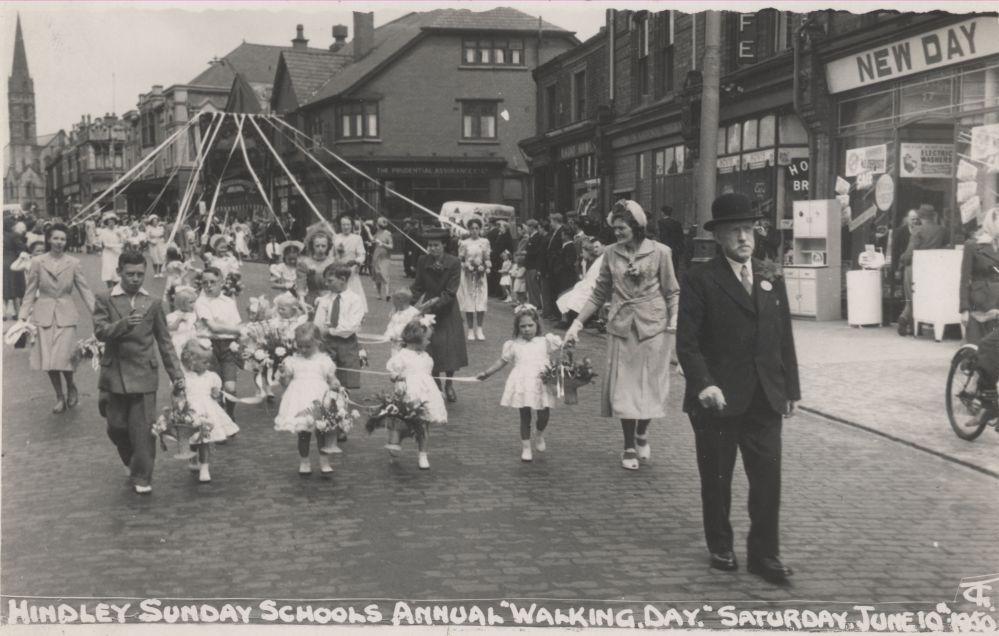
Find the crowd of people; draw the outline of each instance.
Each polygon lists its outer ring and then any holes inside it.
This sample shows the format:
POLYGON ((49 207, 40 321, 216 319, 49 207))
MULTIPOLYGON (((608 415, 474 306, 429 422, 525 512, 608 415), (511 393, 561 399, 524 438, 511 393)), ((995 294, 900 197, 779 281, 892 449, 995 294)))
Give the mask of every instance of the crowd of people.
POLYGON ((105 213, 85 245, 100 253, 105 293, 91 292, 78 259, 66 253, 71 228, 57 221, 44 228, 44 251, 27 259, 27 275, 16 327, 33 335, 31 367, 48 373, 56 393, 55 413, 75 407, 80 397, 72 375, 80 356, 74 292, 92 313, 99 360, 100 411, 136 494, 150 493, 157 440, 183 436, 190 449, 190 467, 201 483, 210 482, 211 447, 239 433, 237 405, 280 400, 274 430, 296 436, 299 474, 312 474, 311 448, 314 437, 320 473, 328 474, 357 417, 363 375, 383 376, 362 383, 376 391, 389 384, 392 396, 368 422, 388 428, 387 451, 397 458, 407 437, 416 440, 418 469, 429 470, 430 432, 448 420, 448 405, 458 400, 455 382, 483 381, 510 366, 499 403, 518 412, 523 463, 549 448, 545 437, 562 385, 545 378, 575 346, 586 323, 597 319, 608 343, 601 390, 601 416, 621 421, 621 467, 632 472, 651 458, 650 421, 667 416, 673 343, 687 379, 684 406, 695 430, 710 566, 725 570, 736 569, 728 511, 736 447, 742 450, 750 487, 749 569, 774 580, 792 574, 780 561, 777 540, 781 417, 792 414, 800 392, 784 283, 764 262, 753 259, 758 212, 740 195, 724 195, 715 202, 707 229, 714 231, 723 254, 703 266, 688 268, 683 258, 682 233, 665 213, 655 228, 636 201, 619 201, 604 221, 588 227, 573 215, 551 214, 544 225, 533 218, 520 227, 505 221, 471 217, 449 228, 404 222, 401 234, 408 285, 392 286, 386 261, 398 241, 384 218, 367 225, 349 215, 266 237, 272 298, 256 296, 240 307, 240 273, 248 244, 246 228, 215 226, 203 220, 171 236, 155 216, 123 229, 116 214, 105 213), (490 294, 513 305, 510 334, 493 364, 469 356, 486 337, 490 294), (392 352, 384 371, 366 368, 365 344, 387 344, 392 352), (162 366, 173 384, 170 407, 157 418, 158 367, 162 366), (369 325, 369 302, 392 302, 392 314, 384 327, 369 325), (163 297, 154 297, 143 287, 149 261, 154 277, 165 277, 163 297), (238 396, 238 375, 252 372, 257 395, 238 396), (359 276, 370 273, 376 296, 367 296, 359 276), (481 371, 464 378, 455 374, 474 363, 481 371))

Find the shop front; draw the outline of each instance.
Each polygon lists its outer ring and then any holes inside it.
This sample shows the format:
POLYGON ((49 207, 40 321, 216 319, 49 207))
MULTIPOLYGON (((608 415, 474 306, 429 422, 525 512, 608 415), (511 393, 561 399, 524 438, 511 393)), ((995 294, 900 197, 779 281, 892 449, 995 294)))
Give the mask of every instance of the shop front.
POLYGON ((938 23, 922 32, 868 44, 864 50, 833 60, 826 65, 826 80, 835 105, 835 196, 839 201, 843 220, 842 241, 844 266, 856 266, 860 254, 872 246, 889 259, 883 283, 886 323, 895 318, 903 305, 903 290, 890 260, 897 233, 909 210, 930 206, 949 232, 951 245, 960 245, 974 234, 984 213, 997 205, 999 186, 999 25, 994 16, 956 20, 948 15, 949 23, 938 23))

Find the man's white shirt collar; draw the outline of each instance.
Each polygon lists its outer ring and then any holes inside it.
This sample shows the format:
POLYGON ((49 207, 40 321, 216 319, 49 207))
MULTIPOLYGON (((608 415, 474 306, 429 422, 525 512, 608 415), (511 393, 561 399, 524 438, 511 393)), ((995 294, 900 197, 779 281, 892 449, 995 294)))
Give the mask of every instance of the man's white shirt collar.
MULTIPOLYGON (((128 295, 122 287, 120 283, 117 283, 112 289, 110 295, 115 296, 128 295)), ((137 293, 142 295, 149 296, 148 292, 143 288, 141 286, 137 293)))

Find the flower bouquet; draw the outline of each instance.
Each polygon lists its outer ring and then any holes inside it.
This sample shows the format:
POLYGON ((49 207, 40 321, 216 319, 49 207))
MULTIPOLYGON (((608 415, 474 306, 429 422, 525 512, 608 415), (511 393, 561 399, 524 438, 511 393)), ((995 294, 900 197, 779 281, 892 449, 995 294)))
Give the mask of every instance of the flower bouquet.
POLYGON ((91 336, 78 342, 71 356, 71 363, 75 369, 81 360, 87 359, 91 359, 92 368, 96 371, 100 371, 101 359, 105 349, 104 343, 99 341, 95 336, 91 336))
POLYGON ((258 389, 258 395, 264 396, 268 395, 269 387, 276 382, 276 374, 282 362, 295 352, 294 341, 285 337, 281 330, 271 327, 267 327, 256 331, 245 340, 241 348, 245 369, 255 374, 255 383, 258 389))
POLYGON ((369 434, 378 428, 384 427, 391 430, 399 430, 400 438, 413 437, 418 443, 422 443, 427 431, 427 427, 429 423, 425 401, 407 398, 405 394, 397 391, 392 393, 385 393, 378 395, 379 405, 373 408, 374 415, 370 416, 365 426, 369 434))
POLYGON ((339 433, 348 434, 352 429, 354 420, 360 418, 360 413, 356 410, 349 410, 349 395, 345 389, 341 388, 328 390, 322 399, 314 401, 307 413, 315 422, 315 432, 324 436, 326 446, 322 449, 325 451, 332 447, 339 433))
POLYGON ((241 274, 233 272, 228 274, 227 274, 222 286, 221 291, 222 294, 230 297, 237 296, 243 291, 243 285, 241 281, 241 274))
POLYGON ((178 459, 188 459, 195 454, 191 451, 184 452, 180 449, 180 440, 183 436, 189 436, 189 445, 207 444, 210 439, 213 426, 208 419, 198 417, 190 407, 186 400, 176 400, 173 406, 164 408, 152 426, 152 433, 157 436, 163 450, 167 451, 167 441, 178 441, 178 452, 173 458, 178 459))
POLYGON ((565 404, 570 405, 578 403, 578 388, 592 382, 597 375, 594 371, 591 359, 585 356, 580 362, 574 361, 573 352, 563 349, 553 355, 549 363, 540 375, 542 381, 545 385, 555 387, 557 396, 562 397, 565 404))
POLYGON ((491 263, 489 259, 476 256, 477 257, 465 258, 463 262, 463 267, 468 274, 474 287, 477 289, 484 284, 485 279, 491 268, 491 263))

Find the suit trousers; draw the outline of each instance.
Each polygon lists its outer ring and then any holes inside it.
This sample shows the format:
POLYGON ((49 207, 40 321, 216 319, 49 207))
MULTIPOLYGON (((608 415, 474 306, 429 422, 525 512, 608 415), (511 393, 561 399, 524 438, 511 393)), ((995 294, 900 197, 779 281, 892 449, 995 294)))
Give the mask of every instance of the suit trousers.
POLYGON ((526 270, 525 279, 527 291, 528 302, 538 308, 540 314, 542 310, 542 286, 543 282, 541 277, 540 270, 526 270))
POLYGON ((782 415, 772 408, 761 386, 757 386, 753 400, 746 412, 738 416, 721 417, 702 409, 689 415, 693 426, 701 486, 702 509, 705 537, 709 551, 717 553, 733 549, 733 532, 729 519, 731 504, 731 485, 737 450, 741 451, 749 486, 748 510, 751 522, 747 545, 748 559, 760 559, 779 555, 779 514, 781 479, 781 443, 782 415))
POLYGON ((152 425, 156 417, 156 392, 131 394, 102 393, 102 397, 106 400, 104 407, 107 420, 107 435, 116 446, 120 457, 125 466, 129 467, 132 483, 139 485, 149 485, 151 481, 156 451, 156 439, 152 433, 152 425))
POLYGON ((558 296, 557 283, 557 279, 550 275, 542 276, 541 281, 542 307, 540 307, 542 311, 542 317, 553 319, 557 317, 561 319, 561 314, 555 302, 558 296))

